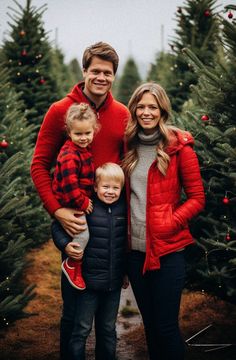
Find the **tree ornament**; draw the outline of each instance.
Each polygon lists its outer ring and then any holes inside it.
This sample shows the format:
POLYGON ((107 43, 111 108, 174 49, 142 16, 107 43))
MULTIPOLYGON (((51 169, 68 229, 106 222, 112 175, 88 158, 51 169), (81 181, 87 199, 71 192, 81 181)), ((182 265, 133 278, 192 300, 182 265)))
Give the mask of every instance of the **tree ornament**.
POLYGON ((205 10, 204 15, 205 17, 209 17, 211 14, 209 10, 207 10, 209 9, 205 10))
POLYGON ((178 7, 177 12, 181 14, 182 12, 182 11, 181 7, 178 7))
POLYGON ((24 48, 21 52, 21 56, 26 56, 27 54, 27 52, 24 48))
POLYGON ((230 19, 234 18, 233 17, 233 13, 230 11, 229 10, 228 17, 230 19))
POLYGON ((227 233, 225 239, 227 240, 225 241, 230 241, 231 239, 230 235, 231 234, 227 233))
POLYGON ((20 33, 19 33, 21 37, 24 37, 26 33, 24 30, 21 30, 20 33))
POLYGON ((45 82, 45 80, 42 76, 39 81, 39 82, 42 86, 45 82))
POLYGON ((204 121, 208 121, 209 119, 208 115, 204 114, 206 115, 202 115, 201 120, 204 121))
POLYGON ((229 198, 226 196, 225 196, 222 201, 224 204, 229 204, 229 198))
POLYGON ((0 147, 3 148, 7 148, 9 146, 8 142, 4 139, 0 142, 0 147))

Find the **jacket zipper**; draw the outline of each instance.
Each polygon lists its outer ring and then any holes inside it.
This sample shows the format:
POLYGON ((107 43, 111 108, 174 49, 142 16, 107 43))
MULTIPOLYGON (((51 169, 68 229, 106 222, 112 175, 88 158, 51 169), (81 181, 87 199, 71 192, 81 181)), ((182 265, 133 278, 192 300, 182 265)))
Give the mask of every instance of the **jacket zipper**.
POLYGON ((113 265, 112 260, 112 239, 113 227, 112 214, 112 210, 110 206, 108 209, 108 212, 110 216, 110 234, 109 238, 110 254, 110 263, 109 280, 109 291, 113 290, 112 289, 112 269, 113 265))

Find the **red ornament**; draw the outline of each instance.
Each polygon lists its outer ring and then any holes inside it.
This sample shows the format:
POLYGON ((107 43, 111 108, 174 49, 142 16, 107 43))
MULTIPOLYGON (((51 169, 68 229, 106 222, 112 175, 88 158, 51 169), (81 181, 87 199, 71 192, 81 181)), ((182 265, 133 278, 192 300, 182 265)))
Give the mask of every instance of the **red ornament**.
POLYGON ((19 34, 20 34, 20 36, 24 37, 26 33, 24 30, 21 30, 19 34))
POLYGON ((39 81, 39 82, 42 86, 45 82, 45 80, 42 76, 39 81))
POLYGON ((205 10, 204 15, 205 17, 209 17, 211 14, 209 10, 207 10, 209 9, 205 10))
POLYGON ((204 121, 208 121, 209 119, 208 115, 204 114, 206 115, 202 115, 201 120, 204 121))
POLYGON ((4 139, 0 142, 0 147, 3 148, 7 148, 9 146, 8 142, 4 139))
POLYGON ((21 56, 26 56, 27 54, 27 52, 24 48, 21 52, 21 56))
POLYGON ((224 204, 228 204, 229 202, 229 198, 226 196, 225 196, 222 201, 224 204))
POLYGON ((225 240, 226 239, 228 241, 232 240, 231 239, 229 232, 228 234, 227 232, 225 240))
POLYGON ((233 17, 233 13, 230 11, 229 10, 228 17, 230 19, 234 18, 233 17))

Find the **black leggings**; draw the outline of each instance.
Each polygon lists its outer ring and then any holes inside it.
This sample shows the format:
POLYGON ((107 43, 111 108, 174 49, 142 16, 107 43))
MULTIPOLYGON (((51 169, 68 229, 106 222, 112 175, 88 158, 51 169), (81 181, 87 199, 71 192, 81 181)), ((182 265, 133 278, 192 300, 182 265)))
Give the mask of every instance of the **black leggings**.
POLYGON ((130 281, 143 321, 150 360, 183 360, 185 351, 184 341, 181 336, 179 328, 178 319, 182 289, 183 289, 185 281, 185 266, 184 251, 172 253, 161 258, 161 266, 160 270, 148 271, 144 276, 142 272, 145 258, 145 253, 137 251, 132 251, 129 256, 128 263, 128 273, 130 281))

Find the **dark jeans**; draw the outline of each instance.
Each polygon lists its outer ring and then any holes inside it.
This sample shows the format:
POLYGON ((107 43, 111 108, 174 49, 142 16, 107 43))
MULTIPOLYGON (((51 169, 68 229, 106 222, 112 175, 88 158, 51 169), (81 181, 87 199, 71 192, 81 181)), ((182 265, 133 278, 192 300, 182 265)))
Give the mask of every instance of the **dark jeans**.
POLYGON ((116 356, 116 320, 118 312, 120 297, 120 289, 113 291, 97 291, 89 290, 81 291, 76 300, 76 312, 73 332, 72 333, 70 343, 70 347, 71 359, 76 360, 85 360, 85 352, 86 340, 92 329, 93 319, 95 320, 95 326, 96 346, 95 350, 96 360, 115 360, 116 356))
POLYGON ((184 251, 169 254, 161 258, 161 267, 159 270, 149 271, 143 275, 142 273, 145 256, 144 252, 132 251, 129 256, 128 263, 128 273, 131 285, 143 320, 147 344, 150 360, 183 360, 185 351, 184 343, 179 330, 178 318, 180 305, 181 295, 185 280, 185 266, 184 251))
POLYGON ((80 295, 78 290, 72 287, 65 275, 62 272, 61 283, 61 289, 63 302, 63 306, 61 319, 60 330, 60 360, 71 360, 71 356, 69 354, 69 341, 70 341, 73 329, 75 316, 76 312, 76 301, 78 296, 80 295))

